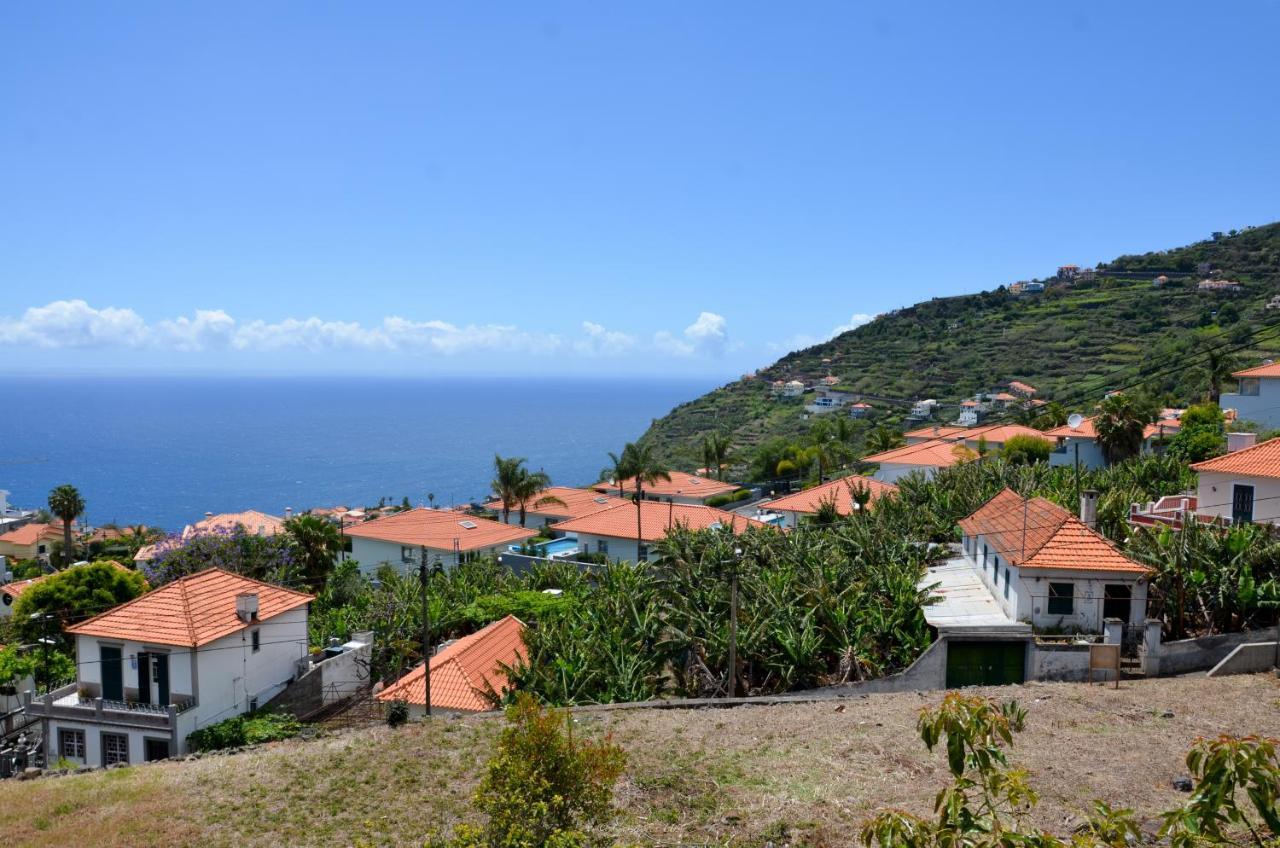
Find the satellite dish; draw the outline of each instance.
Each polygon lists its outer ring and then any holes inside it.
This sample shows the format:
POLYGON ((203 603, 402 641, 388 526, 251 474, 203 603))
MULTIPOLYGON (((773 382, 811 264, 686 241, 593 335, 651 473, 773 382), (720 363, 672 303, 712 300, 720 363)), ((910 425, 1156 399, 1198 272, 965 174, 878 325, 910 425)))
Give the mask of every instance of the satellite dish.
POLYGON ((1067 422, 1068 426, 1072 429, 1077 429, 1084 423, 1085 419, 1080 413, 1073 413, 1068 417, 1067 422))

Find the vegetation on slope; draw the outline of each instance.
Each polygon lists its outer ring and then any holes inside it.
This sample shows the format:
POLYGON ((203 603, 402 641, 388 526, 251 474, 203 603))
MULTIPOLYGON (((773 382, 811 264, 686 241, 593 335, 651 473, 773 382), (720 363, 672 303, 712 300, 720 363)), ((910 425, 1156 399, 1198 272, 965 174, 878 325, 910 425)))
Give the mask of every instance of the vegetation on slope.
MULTIPOLYGON (((679 467, 694 468, 701 458, 702 439, 715 432, 730 435, 741 463, 758 444, 773 436, 794 437, 808 427, 801 417, 803 400, 774 398, 769 384, 775 380, 814 380, 833 374, 846 387, 869 396, 879 421, 898 422, 908 409, 902 401, 935 397, 943 406, 941 417, 954 418, 960 400, 1003 381, 1021 380, 1038 387, 1041 396, 1071 401, 1072 411, 1087 411, 1108 386, 1120 385, 1161 370, 1145 381, 1155 394, 1181 403, 1200 399, 1212 392, 1206 368, 1175 368, 1181 362, 1200 362, 1207 344, 1249 339, 1250 333, 1277 321, 1265 304, 1280 291, 1280 224, 1270 224, 1173 250, 1118 258, 1101 269, 1097 279, 1066 286, 1050 280, 1044 295, 1015 296, 1003 286, 983 293, 936 299, 887 314, 822 344, 789 354, 751 378, 736 381, 682 405, 654 423, 644 438, 662 458, 679 467), (1198 292, 1199 263, 1210 263, 1216 276, 1242 283, 1241 292, 1198 292), (1166 273, 1170 282, 1157 289, 1152 279, 1166 273), (1081 397, 1083 388, 1093 390, 1086 404, 1081 397)), ((1240 353, 1247 360, 1280 351, 1280 340, 1268 340, 1240 353)), ((878 421, 856 423, 861 432, 878 421)))

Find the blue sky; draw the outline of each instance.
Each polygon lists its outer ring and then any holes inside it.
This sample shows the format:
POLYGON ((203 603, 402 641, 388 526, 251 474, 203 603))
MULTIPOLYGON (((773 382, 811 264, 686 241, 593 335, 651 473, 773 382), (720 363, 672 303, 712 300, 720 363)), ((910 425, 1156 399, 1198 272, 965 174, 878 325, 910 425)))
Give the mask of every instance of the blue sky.
POLYGON ((0 370, 37 372, 658 374, 737 375, 879 312, 937 295, 974 291, 1127 252, 1169 247, 1280 217, 1275 92, 1280 3, 781 4, 736 2, 614 4, 236 3, 4 4, 0 18, 0 370))

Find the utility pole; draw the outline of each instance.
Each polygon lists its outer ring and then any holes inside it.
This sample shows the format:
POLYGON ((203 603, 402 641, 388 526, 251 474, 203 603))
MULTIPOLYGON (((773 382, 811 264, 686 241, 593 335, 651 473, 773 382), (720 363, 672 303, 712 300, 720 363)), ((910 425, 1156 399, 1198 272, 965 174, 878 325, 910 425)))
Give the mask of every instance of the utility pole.
POLYGON ((1081 500, 1080 476, 1079 459, 1079 442, 1074 442, 1074 474, 1075 496, 1075 500, 1078 510, 1081 500))
POLYGON ((425 713, 427 717, 432 717, 430 678, 431 645, 430 632, 430 615, 428 597, 428 575, 427 550, 426 546, 420 546, 420 557, 419 574, 421 594, 422 614, 422 652, 424 660, 424 679, 425 713))

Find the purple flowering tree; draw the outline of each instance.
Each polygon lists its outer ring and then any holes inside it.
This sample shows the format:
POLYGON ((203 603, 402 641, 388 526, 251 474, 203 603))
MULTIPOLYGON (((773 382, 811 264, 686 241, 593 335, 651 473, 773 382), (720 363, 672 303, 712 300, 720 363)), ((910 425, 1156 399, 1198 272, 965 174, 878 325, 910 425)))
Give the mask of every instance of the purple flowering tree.
POLYGON ((255 579, 285 585, 297 585, 301 577, 293 543, 287 535, 262 536, 248 533, 240 525, 232 529, 222 529, 185 538, 173 534, 157 545, 158 554, 151 562, 142 564, 141 569, 151 586, 155 587, 203 570, 214 567, 255 579))

